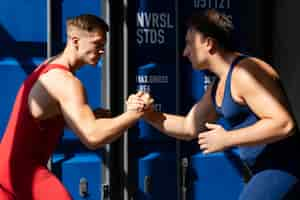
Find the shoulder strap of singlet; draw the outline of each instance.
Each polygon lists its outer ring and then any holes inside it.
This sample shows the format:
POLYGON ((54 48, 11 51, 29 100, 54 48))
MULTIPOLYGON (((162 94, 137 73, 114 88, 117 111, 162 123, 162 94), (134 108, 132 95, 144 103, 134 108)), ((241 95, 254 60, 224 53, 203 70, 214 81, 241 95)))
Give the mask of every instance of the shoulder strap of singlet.
MULTIPOLYGON (((229 71, 226 78, 225 89, 226 91, 228 87, 229 89, 230 87, 232 72, 234 67, 238 62, 244 58, 249 57, 246 55, 242 54, 235 58, 233 62, 231 63, 229 71)), ((216 93, 217 85, 219 81, 219 80, 220 79, 216 78, 213 83, 212 90, 211 94, 212 100, 216 108, 218 109, 218 107, 215 101, 215 97, 216 93)), ((225 98, 225 97, 226 96, 222 97, 225 98)))
POLYGON ((50 63, 55 60, 55 59, 61 55, 62 54, 58 54, 58 55, 52 57, 48 59, 48 60, 41 64, 42 65, 41 69, 42 68, 40 72, 40 74, 45 73, 52 69, 61 69, 66 71, 70 71, 70 70, 67 66, 60 64, 56 64, 52 63, 54 64, 50 63))
POLYGON ((215 78, 215 79, 212 84, 211 97, 213 104, 218 114, 222 114, 221 113, 220 107, 217 106, 216 101, 216 91, 219 80, 219 78, 215 78))
POLYGON ((230 68, 227 75, 226 80, 225 91, 228 86, 230 88, 231 79, 233 70, 235 65, 236 65, 243 59, 249 56, 243 54, 241 55, 240 55, 235 58, 230 66, 230 68))
POLYGON ((69 68, 63 65, 59 64, 46 64, 44 68, 41 73, 45 73, 53 69, 61 69, 66 71, 70 71, 69 68))

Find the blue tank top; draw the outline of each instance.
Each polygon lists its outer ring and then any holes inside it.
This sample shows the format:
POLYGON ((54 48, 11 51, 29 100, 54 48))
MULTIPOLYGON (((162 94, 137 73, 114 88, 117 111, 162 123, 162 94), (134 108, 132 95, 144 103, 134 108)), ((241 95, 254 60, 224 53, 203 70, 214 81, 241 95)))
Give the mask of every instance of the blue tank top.
MULTIPOLYGON (((249 126, 255 123, 259 118, 252 112, 248 106, 239 104, 232 99, 231 90, 231 85, 232 73, 235 65, 242 59, 248 57, 245 55, 240 55, 233 61, 227 74, 225 85, 224 93, 220 108, 216 103, 216 91, 219 80, 217 78, 215 81, 212 90, 212 95, 213 103, 217 112, 220 117, 222 126, 223 125, 224 129, 228 130, 232 130, 241 128, 249 126)), ((246 162, 250 166, 254 164, 256 159, 258 155, 262 152, 266 145, 256 145, 258 146, 244 147, 237 147, 236 152, 242 160, 246 162)))

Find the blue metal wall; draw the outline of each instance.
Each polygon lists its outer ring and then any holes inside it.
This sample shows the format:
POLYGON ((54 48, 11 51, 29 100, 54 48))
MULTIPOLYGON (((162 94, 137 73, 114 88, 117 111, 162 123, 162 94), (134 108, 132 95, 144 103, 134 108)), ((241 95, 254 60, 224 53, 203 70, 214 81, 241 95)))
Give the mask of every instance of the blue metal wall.
POLYGON ((4 133, 17 92, 24 79, 26 78, 28 74, 32 72, 34 68, 40 64, 46 55, 46 2, 40 1, 37 2, 33 1, 25 2, 21 0, 14 0, 14 1, 1 2, 0 10, 1 14, 0 19, 0 42, 1 46, 0 51, 0 76, 1 74, 0 85, 2 94, 0 104, 1 109, 0 116, 0 139, 4 133))
MULTIPOLYGON (((134 71, 136 80, 135 84, 136 90, 150 92, 155 99, 155 110, 170 113, 176 113, 176 27, 175 0, 169 0, 160 1, 156 0, 137 0, 129 2, 129 19, 128 23, 129 29, 129 49, 131 50, 129 60, 130 71, 134 71)), ((177 188, 176 149, 176 140, 160 133, 148 124, 141 120, 133 131, 129 133, 129 159, 131 171, 129 179, 138 188, 131 196, 135 199, 153 199, 157 200, 164 199, 177 199, 177 188)))
POLYGON ((24 60, 19 60, 13 57, 4 57, 0 59, 0 76, 1 74, 0 85, 1 94, 0 107, 1 110, 0 115, 0 138, 2 138, 6 128, 13 105, 16 96, 19 88, 24 80, 25 80, 28 74, 27 70, 32 68, 36 66, 42 62, 42 58, 33 58, 27 62, 24 60))
MULTIPOLYGON (((10 42, 14 41, 19 42, 46 42, 47 36, 47 24, 46 17, 47 13, 46 10, 47 6, 46 5, 46 1, 37 1, 31 0, 27 1, 19 0, 15 0, 11 1, 6 1, 1 3, 0 10, 1 14, 0 18, 1 30, 0 35, 1 33, 1 40, 4 40, 6 42, 10 42)), ((8 46, 6 48, 14 48, 8 46)))

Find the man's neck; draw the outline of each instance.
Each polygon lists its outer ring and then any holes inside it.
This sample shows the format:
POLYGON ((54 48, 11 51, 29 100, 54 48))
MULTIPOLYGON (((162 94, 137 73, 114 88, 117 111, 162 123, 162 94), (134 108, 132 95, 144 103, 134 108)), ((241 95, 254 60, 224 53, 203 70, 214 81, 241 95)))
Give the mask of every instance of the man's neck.
POLYGON ((53 63, 55 63, 63 65, 69 68, 72 73, 73 73, 77 70, 82 66, 83 66, 83 63, 80 63, 80 62, 76 57, 72 51, 72 50, 67 48, 56 58, 53 63))
POLYGON ((231 64, 237 55, 237 53, 231 52, 222 52, 214 54, 209 61, 209 65, 210 71, 211 71, 215 74, 221 79, 225 77, 226 77, 228 71, 231 64))

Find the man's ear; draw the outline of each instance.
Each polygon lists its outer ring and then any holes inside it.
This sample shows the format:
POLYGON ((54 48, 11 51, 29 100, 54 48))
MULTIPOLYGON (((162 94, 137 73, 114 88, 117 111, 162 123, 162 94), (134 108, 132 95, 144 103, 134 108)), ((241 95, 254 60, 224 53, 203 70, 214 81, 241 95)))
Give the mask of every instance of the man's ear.
POLYGON ((76 36, 71 36, 71 38, 70 38, 73 46, 76 48, 78 47, 79 38, 76 36))
POLYGON ((216 40, 214 38, 208 37, 206 39, 206 46, 208 50, 208 51, 210 54, 214 54, 216 51, 216 40))

